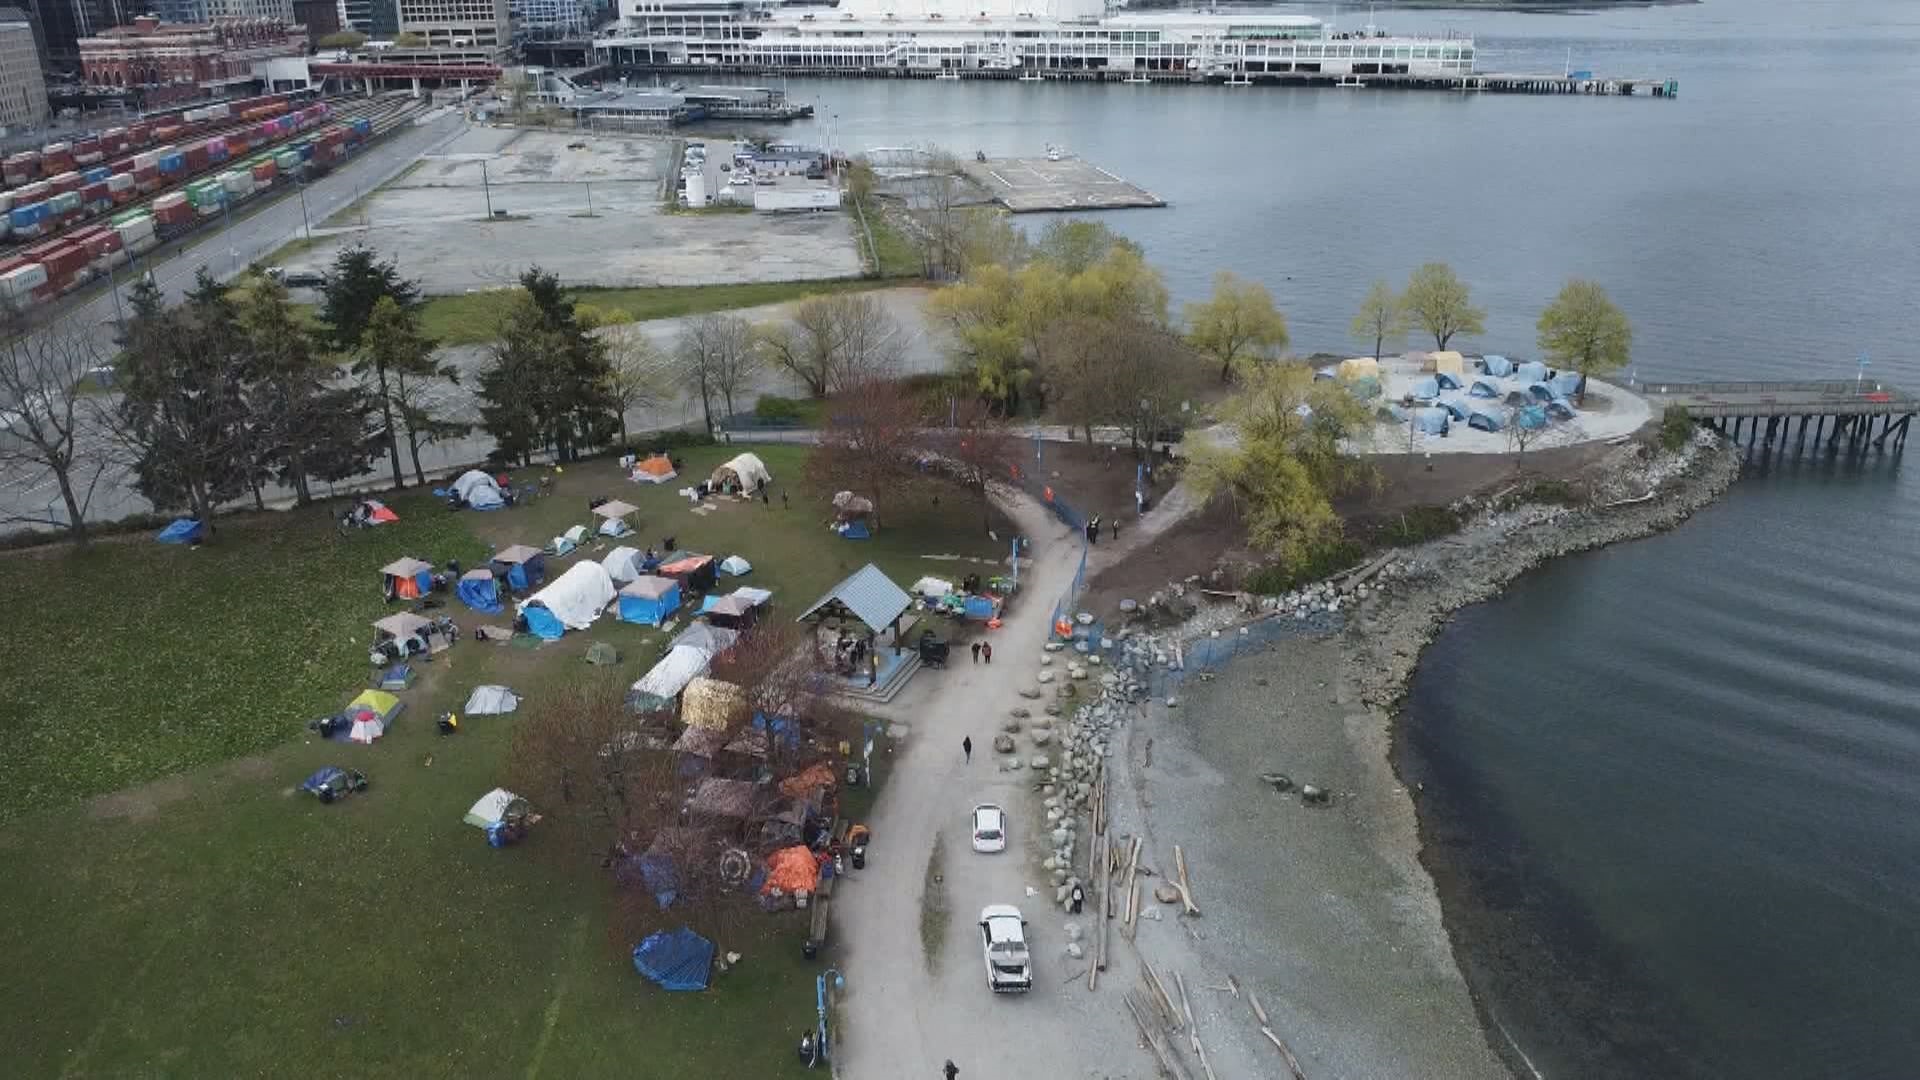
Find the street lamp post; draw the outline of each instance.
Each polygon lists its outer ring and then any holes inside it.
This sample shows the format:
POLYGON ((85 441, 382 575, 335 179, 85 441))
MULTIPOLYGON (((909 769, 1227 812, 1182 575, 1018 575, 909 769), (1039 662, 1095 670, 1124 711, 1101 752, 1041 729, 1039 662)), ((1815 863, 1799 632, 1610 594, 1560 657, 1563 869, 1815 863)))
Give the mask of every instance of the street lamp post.
POLYGON ((491 220, 493 216, 490 195, 490 186, 486 160, 481 160, 481 165, 483 184, 483 196, 485 201, 487 218, 491 220))

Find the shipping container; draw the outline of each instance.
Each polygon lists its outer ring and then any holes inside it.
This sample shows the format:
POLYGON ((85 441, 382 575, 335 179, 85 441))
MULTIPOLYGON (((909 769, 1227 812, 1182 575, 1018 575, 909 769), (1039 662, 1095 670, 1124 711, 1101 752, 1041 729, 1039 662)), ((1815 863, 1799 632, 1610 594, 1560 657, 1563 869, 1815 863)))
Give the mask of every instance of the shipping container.
POLYGON ((184 126, 179 124, 156 125, 152 132, 152 137, 155 141, 163 143, 172 142, 186 132, 184 126))
POLYGON ((275 155, 275 163, 280 173, 292 173, 298 169, 302 160, 298 150, 284 150, 275 155))
POLYGON ((207 118, 213 120, 227 119, 230 115, 230 109, 228 105, 224 104, 218 104, 209 107, 205 110, 207 118))
POLYGON ((67 171, 53 177, 50 183, 52 190, 55 194, 76 191, 85 184, 82 177, 78 172, 67 171))
POLYGON ((15 302, 24 302, 30 299, 38 298, 35 294, 47 286, 49 278, 45 267, 37 263, 30 264, 0 273, 0 295, 15 302))
POLYGON ((13 207, 8 214, 12 232, 15 236, 24 238, 36 236, 43 232, 52 215, 51 210, 44 201, 13 207))
POLYGON ((53 216, 60 217, 77 213, 81 207, 81 197, 78 191, 55 194, 46 204, 53 216))
POLYGON ((184 152, 185 168, 189 173, 198 173, 206 169, 209 164, 209 158, 204 144, 196 144, 187 148, 184 152))
POLYGON ((112 196, 106 180, 84 186, 79 193, 80 199, 83 205, 92 206, 99 204, 110 204, 112 196))
POLYGON ((268 186, 276 179, 277 167, 275 160, 269 159, 257 162, 251 166, 252 176, 256 186, 268 186))
POLYGON ((84 180, 89 183, 103 181, 112 175, 113 170, 105 166, 97 166, 84 170, 81 174, 84 180))
POLYGON ((136 177, 130 172, 112 174, 107 180, 108 189, 117 196, 123 194, 129 194, 135 191, 136 177))
POLYGON ((136 168, 132 175, 137 190, 143 193, 148 193, 156 190, 164 183, 157 165, 143 168, 136 168))
POLYGON ((42 201, 54 193, 51 185, 48 181, 40 180, 21 186, 15 193, 17 202, 28 203, 42 201))
POLYGON ((11 210, 14 203, 15 193, 8 191, 0 191, 0 216, 11 210))
POLYGON ((129 130, 124 127, 115 127, 103 132, 101 136, 102 150, 111 155, 123 154, 129 147, 129 130))
POLYGON ((254 189, 254 178, 250 172, 241 170, 233 170, 220 174, 219 181, 228 198, 236 200, 252 194, 254 189))

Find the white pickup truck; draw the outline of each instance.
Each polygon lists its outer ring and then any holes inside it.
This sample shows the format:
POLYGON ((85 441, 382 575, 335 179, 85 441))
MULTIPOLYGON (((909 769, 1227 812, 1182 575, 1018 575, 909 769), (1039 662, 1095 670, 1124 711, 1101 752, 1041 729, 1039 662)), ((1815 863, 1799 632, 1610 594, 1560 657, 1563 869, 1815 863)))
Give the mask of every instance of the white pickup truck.
POLYGON ((1001 904, 983 907, 979 923, 983 937, 983 950, 989 988, 996 993, 1025 992, 1032 988, 1032 972, 1030 956, 1024 933, 1026 922, 1016 906, 1001 904))

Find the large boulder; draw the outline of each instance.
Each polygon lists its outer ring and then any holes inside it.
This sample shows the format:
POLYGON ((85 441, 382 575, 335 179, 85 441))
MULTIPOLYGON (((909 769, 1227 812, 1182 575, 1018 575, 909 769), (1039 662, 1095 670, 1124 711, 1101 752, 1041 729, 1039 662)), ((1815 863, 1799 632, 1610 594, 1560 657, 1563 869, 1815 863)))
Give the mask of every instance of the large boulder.
POLYGON ((1012 735, 1003 733, 995 736, 993 740, 993 747, 996 752, 1009 755, 1015 751, 1016 745, 1012 735))

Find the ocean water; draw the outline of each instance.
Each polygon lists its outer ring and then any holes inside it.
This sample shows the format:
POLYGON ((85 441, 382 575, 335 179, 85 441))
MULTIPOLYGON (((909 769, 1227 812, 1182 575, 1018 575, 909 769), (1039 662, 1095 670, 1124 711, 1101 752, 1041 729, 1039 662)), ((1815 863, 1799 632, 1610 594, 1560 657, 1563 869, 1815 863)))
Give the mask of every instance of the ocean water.
MULTIPOLYGON (((1564 561, 1522 579, 1504 599, 1461 613, 1423 661, 1402 727, 1397 764, 1423 790, 1421 816, 1458 951, 1486 1014, 1544 1076, 1920 1076, 1920 1067, 1920 579, 1920 485, 1902 460, 1884 458, 1858 466, 1818 459, 1757 468, 1722 502, 1666 536, 1564 561)), ((1473 32, 1484 69, 1657 75, 1680 80, 1678 101, 1309 90, 796 80, 790 90, 822 113, 794 134, 849 150, 910 144, 1033 156, 1057 142, 1170 200, 1169 208, 1101 216, 1144 244, 1180 301, 1200 297, 1221 269, 1268 283, 1289 315, 1296 349, 1345 349, 1351 312, 1373 278, 1400 280, 1421 261, 1451 261, 1488 309, 1488 332, 1468 347, 1531 356, 1538 311, 1568 275, 1600 279, 1633 320, 1639 378, 1868 378, 1920 389, 1912 322, 1920 294, 1920 3, 1891 0, 1709 0, 1703 4, 1562 15, 1378 10, 1388 29, 1473 32)))

